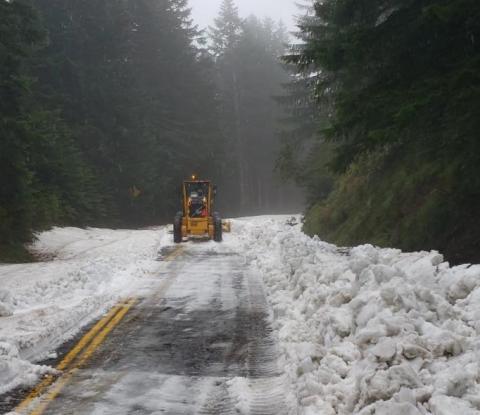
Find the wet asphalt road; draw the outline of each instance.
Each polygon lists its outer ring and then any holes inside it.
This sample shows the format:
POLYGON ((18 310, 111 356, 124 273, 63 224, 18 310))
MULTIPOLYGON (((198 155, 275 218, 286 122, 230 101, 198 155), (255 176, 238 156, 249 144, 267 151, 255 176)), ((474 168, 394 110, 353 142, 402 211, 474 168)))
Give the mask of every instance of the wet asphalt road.
POLYGON ((48 407, 45 414, 71 415, 222 414, 249 414, 280 415, 286 413, 283 398, 285 394, 284 378, 278 363, 278 353, 269 323, 269 313, 260 278, 250 271, 243 256, 216 248, 209 244, 185 244, 182 254, 171 262, 164 264, 162 284, 140 299, 92 357, 70 380, 60 394, 48 407))

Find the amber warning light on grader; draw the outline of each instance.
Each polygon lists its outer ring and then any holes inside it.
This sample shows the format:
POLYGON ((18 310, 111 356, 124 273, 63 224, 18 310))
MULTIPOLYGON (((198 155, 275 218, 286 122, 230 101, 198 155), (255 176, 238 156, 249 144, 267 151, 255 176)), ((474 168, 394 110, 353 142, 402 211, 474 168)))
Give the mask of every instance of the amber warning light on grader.
POLYGON ((208 239, 212 239, 217 242, 221 242, 223 238, 223 231, 230 232, 230 223, 222 220, 218 212, 214 212, 214 200, 216 193, 216 189, 209 180, 199 180, 194 173, 189 181, 183 181, 182 192, 182 210, 177 213, 174 219, 174 242, 179 243, 188 238, 208 239))

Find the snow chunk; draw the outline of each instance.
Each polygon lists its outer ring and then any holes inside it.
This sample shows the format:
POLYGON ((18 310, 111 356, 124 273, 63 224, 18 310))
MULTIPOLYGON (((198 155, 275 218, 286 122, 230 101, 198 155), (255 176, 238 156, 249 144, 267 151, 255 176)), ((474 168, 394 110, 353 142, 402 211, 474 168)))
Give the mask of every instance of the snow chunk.
POLYGON ((12 297, 9 291, 8 291, 4 289, 0 289, 0 317, 7 317, 12 315, 13 314, 12 303, 12 297))
POLYGON ((458 398, 441 395, 437 395, 432 398, 429 402, 431 411, 433 415, 478 415, 480 411, 474 409, 469 403, 462 400, 458 398))
POLYGON ((393 360, 397 353, 397 346, 396 342, 392 339, 388 338, 384 338, 376 345, 370 351, 376 356, 379 361, 384 362, 389 362, 393 360))
POLYGON ((5 393, 10 390, 19 386, 33 386, 39 377, 43 375, 56 373, 55 370, 48 367, 35 365, 21 359, 17 347, 5 342, 0 342, 0 395, 5 393))

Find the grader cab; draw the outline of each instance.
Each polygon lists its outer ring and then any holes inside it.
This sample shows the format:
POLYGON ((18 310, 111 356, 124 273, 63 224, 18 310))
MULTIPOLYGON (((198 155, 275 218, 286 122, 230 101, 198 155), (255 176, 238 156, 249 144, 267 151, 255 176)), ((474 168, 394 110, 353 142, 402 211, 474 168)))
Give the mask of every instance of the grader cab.
POLYGON ((192 179, 183 182, 182 191, 182 210, 177 213, 174 219, 174 243, 181 243, 186 238, 210 239, 220 243, 223 238, 223 230, 229 230, 229 224, 223 223, 219 214, 213 211, 214 201, 216 193, 216 187, 208 180, 199 180, 193 175, 192 179))

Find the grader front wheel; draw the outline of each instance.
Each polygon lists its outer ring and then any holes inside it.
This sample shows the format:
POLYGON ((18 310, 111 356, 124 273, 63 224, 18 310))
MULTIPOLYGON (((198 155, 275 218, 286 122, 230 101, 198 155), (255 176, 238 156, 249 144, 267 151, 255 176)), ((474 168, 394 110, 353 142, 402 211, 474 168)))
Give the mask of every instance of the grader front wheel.
POLYGON ((223 236, 222 220, 221 219, 219 216, 215 216, 214 219, 214 238, 213 238, 215 242, 222 242, 223 236))
POLYGON ((182 230, 182 216, 183 216, 181 212, 178 212, 174 219, 173 229, 174 237, 174 243, 181 243, 183 239, 182 230))

